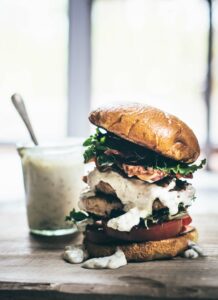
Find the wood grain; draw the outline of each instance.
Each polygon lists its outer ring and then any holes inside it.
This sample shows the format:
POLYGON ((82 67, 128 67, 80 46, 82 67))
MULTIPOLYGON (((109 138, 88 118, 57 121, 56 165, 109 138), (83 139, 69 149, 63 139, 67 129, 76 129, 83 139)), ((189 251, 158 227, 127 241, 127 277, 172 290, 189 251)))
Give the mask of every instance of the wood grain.
POLYGON ((130 264, 117 270, 92 270, 82 269, 80 265, 72 265, 65 262, 61 259, 61 254, 65 245, 72 243, 79 243, 80 235, 55 238, 40 238, 28 234, 25 211, 22 203, 6 203, 1 206, 0 217, 0 299, 42 299, 130 299, 218 299, 218 228, 217 224, 218 214, 193 216, 194 222, 198 228, 200 235, 200 243, 208 253, 208 257, 195 260, 187 260, 179 258, 168 261, 157 261, 144 263, 130 264))

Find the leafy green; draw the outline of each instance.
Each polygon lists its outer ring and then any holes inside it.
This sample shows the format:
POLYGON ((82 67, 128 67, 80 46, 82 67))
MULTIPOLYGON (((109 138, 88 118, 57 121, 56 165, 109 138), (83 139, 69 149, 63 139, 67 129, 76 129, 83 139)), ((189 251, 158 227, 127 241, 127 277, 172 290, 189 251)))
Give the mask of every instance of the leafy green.
POLYGON ((109 147, 105 146, 106 138, 106 133, 103 133, 98 127, 95 134, 90 136, 89 138, 84 141, 83 146, 88 148, 84 151, 83 157, 84 155, 84 162, 86 163, 88 162, 95 157, 99 156, 101 152, 103 154, 105 150, 109 149, 107 148, 109 147))
POLYGON ((176 174, 180 174, 185 176, 193 173, 199 169, 203 168, 203 167, 206 163, 206 159, 203 159, 199 165, 193 164, 189 164, 174 162, 174 166, 173 164, 169 165, 165 164, 165 166, 160 167, 156 166, 156 168, 165 172, 170 173, 176 174))
POLYGON ((67 221, 72 221, 74 223, 82 221, 88 218, 89 216, 86 212, 78 211, 77 212, 74 208, 67 217, 66 215, 65 221, 66 220, 67 221))
POLYGON ((84 153, 84 162, 86 163, 94 159, 95 159, 99 167, 109 167, 122 165, 124 163, 135 165, 140 165, 146 168, 150 167, 156 169, 163 171, 170 175, 175 175, 180 174, 181 176, 185 176, 189 175, 202 168, 206 163, 206 159, 202 160, 199 165, 195 164, 188 164, 179 162, 165 157, 145 148, 120 138, 110 133, 108 133, 97 128, 96 133, 92 135, 84 141, 83 146, 87 148, 84 153), (105 154, 105 150, 117 150, 125 154, 123 157, 118 156, 113 154, 105 154))
POLYGON ((147 219, 153 222, 151 223, 161 223, 167 220, 168 220, 169 214, 169 208, 166 207, 158 210, 155 210, 153 211, 151 216, 147 219))
MULTIPOLYGON (((177 219, 179 219, 187 215, 187 208, 185 208, 183 203, 180 203, 178 207, 178 211, 175 215, 171 215, 168 207, 165 207, 161 209, 157 210, 153 210, 151 215, 147 217, 147 218, 143 220, 146 228, 150 227, 147 225, 151 224, 162 223, 166 221, 177 219)), ((192 201, 194 201, 195 197, 194 198, 193 196, 192 201)))

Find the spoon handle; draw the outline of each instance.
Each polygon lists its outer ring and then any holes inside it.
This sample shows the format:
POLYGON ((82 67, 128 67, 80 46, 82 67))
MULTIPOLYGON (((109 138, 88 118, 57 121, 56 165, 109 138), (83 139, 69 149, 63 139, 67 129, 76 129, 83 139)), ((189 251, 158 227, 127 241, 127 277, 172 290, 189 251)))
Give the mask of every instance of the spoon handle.
POLYGON ((16 109, 20 115, 28 130, 32 140, 36 146, 37 144, 38 146, 38 142, 34 133, 30 120, 28 116, 24 102, 22 98, 19 94, 13 94, 11 97, 12 102, 14 105, 16 109))

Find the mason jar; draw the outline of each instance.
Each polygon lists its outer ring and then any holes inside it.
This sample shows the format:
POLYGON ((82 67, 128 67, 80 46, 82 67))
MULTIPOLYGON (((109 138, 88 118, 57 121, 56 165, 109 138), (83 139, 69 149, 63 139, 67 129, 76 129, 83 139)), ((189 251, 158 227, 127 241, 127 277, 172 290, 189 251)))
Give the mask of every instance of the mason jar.
POLYGON ((39 146, 31 147, 19 147, 18 152, 21 158, 23 172, 26 201, 27 215, 30 232, 34 234, 45 235, 63 235, 73 233, 76 229, 73 225, 65 221, 66 217, 72 209, 77 210, 78 206, 79 195, 83 185, 82 179, 83 173, 83 167, 82 148, 79 144, 74 145, 51 146, 43 147, 39 146))

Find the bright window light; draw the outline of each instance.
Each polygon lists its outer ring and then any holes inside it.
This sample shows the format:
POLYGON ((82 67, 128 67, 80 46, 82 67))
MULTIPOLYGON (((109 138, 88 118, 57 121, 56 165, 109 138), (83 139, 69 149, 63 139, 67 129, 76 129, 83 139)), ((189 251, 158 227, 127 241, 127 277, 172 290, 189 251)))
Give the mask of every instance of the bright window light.
POLYGON ((92 96, 91 104, 92 108, 108 103, 129 101, 145 103, 159 107, 178 116, 188 123, 196 133, 202 145, 205 139, 205 104, 203 98, 203 91, 206 72, 208 17, 208 11, 207 2, 202 0, 179 0, 175 1, 167 0, 109 0, 95 0, 93 4, 92 17, 92 96))
POLYGON ((15 92, 21 93, 27 105, 36 133, 40 140, 48 138, 58 138, 66 135, 67 82, 68 35, 68 0, 1 0, 0 5, 0 91, 0 101, 1 105, 0 114, 0 142, 10 142, 29 139, 28 135, 15 110, 10 102, 10 96, 15 92))

